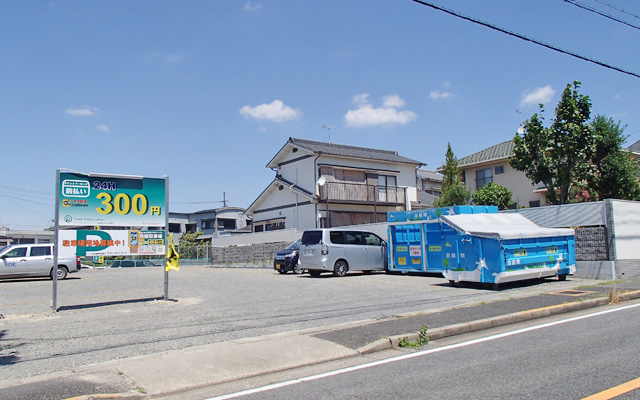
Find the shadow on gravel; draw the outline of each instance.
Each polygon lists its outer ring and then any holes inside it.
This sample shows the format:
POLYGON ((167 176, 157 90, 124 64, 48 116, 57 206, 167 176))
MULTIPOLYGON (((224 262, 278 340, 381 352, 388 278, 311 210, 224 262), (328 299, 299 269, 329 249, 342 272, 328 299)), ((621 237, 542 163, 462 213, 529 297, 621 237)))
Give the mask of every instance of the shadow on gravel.
POLYGON ((62 306, 58 308, 58 311, 73 310, 101 307, 114 305, 127 304, 134 304, 139 303, 150 302, 164 299, 164 297, 152 297, 148 298, 135 299, 127 300, 123 300, 103 302, 86 304, 82 304, 69 306, 62 306))
MULTIPOLYGON (((500 291, 527 287, 531 287, 545 283, 557 281, 558 282, 557 278, 549 277, 551 278, 537 278, 525 280, 501 283, 498 287, 491 283, 469 282, 455 282, 455 287, 461 289, 487 290, 500 291)), ((446 280, 442 283, 435 284, 438 286, 444 287, 446 286, 451 287, 452 285, 446 280)))
MULTIPOLYGON (((0 366, 15 364, 19 362, 20 358, 19 356, 15 355, 14 351, 13 354, 6 355, 2 354, 6 350, 5 346, 1 345, 0 346, 0 366)), ((1 330, 3 331, 0 331, 0 342, 2 342, 4 336, 6 335, 5 330, 1 330)))

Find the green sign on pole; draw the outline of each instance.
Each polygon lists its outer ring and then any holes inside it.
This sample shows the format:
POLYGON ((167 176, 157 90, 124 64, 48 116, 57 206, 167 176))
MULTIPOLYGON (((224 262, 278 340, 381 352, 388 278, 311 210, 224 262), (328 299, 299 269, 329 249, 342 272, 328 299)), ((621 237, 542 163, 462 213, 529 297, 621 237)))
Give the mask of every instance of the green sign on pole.
POLYGON ((127 177, 60 172, 60 197, 58 205, 59 211, 59 226, 122 226, 161 227, 165 225, 165 198, 166 194, 165 179, 161 178, 127 177))
MULTIPOLYGON (((112 236, 121 232, 102 231, 97 227, 106 226, 135 228, 126 232, 130 236, 126 239, 115 239, 113 245, 117 242, 127 243, 128 251, 124 254, 148 252, 159 253, 148 249, 159 250, 160 240, 164 251, 164 239, 168 222, 168 178, 150 178, 131 176, 96 174, 85 174, 77 172, 63 172, 58 168, 56 176, 55 235, 54 269, 58 267, 58 256, 65 248, 65 241, 60 247, 60 239, 69 232, 61 234, 59 227, 75 227, 92 226, 96 227, 94 231, 73 231, 77 235, 85 235, 84 239, 75 237, 76 254, 79 240, 86 247, 88 235, 93 235, 91 242, 92 247, 105 251, 111 244, 112 236), (163 232, 147 231, 147 227, 162 227, 163 232)), ((57 274, 53 273, 53 289, 52 310, 57 312, 57 274)), ((164 291, 164 298, 168 300, 168 274, 165 268, 164 291)), ((73 244, 71 239, 68 246, 73 244)), ((81 246, 84 251, 88 249, 81 246)))

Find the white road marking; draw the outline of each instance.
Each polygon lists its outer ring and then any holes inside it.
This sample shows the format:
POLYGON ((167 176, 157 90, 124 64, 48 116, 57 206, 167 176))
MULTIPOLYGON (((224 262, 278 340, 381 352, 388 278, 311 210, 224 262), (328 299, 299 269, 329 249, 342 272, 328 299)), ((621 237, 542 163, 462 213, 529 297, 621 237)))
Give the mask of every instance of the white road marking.
POLYGON ((468 346, 524 333, 553 326, 616 312, 637 307, 640 307, 640 303, 575 317, 511 331, 459 343, 403 355, 345 368, 273 384, 216 397, 209 398, 203 400, 222 400, 235 398, 276 389, 300 383, 311 381, 373 367, 435 353, 468 346))

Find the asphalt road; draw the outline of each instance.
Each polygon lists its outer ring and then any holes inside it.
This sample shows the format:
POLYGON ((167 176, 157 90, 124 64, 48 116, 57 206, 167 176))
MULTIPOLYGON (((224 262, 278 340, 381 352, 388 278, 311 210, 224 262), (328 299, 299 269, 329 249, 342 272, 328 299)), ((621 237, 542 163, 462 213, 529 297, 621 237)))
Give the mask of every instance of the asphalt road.
POLYGON ((162 268, 131 268, 96 270, 84 270, 58 283, 58 313, 51 313, 52 281, 44 279, 0 281, 0 313, 6 317, 0 320, 0 379, 14 379, 54 372, 92 363, 236 339, 369 319, 382 319, 396 314, 433 311, 463 305, 474 304, 562 289, 566 285, 575 286, 577 282, 588 284, 596 282, 575 279, 565 282, 551 280, 540 283, 515 285, 498 292, 476 287, 450 287, 443 278, 433 277, 378 274, 351 274, 341 278, 326 276, 312 278, 307 275, 280 275, 271 269, 233 268, 210 268, 191 266, 170 272, 169 289, 170 301, 162 300, 164 289, 164 274, 162 268))
MULTIPOLYGON (((374 362, 276 384, 277 388, 269 390, 257 389, 254 393, 237 397, 244 399, 371 399, 505 399, 555 399, 564 400, 581 399, 636 379, 640 376, 640 362, 638 324, 640 317, 640 304, 636 303, 633 308, 619 307, 616 311, 576 320, 569 317, 537 327, 529 327, 454 345, 421 351, 374 362)), ((640 388, 616 398, 640 398, 640 388)))

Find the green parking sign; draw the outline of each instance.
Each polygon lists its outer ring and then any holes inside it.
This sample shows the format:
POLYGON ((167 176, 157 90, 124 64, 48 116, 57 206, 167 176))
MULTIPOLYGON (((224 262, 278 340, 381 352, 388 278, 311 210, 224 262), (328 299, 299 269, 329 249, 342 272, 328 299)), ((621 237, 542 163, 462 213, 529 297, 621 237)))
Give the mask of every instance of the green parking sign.
POLYGON ((60 172, 59 183, 59 201, 57 205, 59 212, 59 226, 124 226, 163 227, 166 222, 166 178, 129 177, 115 175, 93 174, 84 174, 73 172, 60 172))

